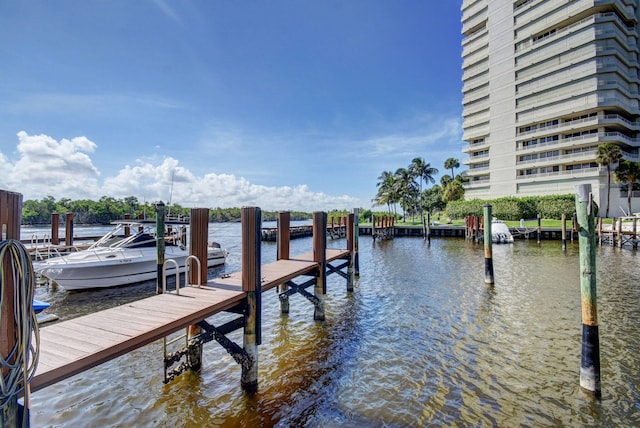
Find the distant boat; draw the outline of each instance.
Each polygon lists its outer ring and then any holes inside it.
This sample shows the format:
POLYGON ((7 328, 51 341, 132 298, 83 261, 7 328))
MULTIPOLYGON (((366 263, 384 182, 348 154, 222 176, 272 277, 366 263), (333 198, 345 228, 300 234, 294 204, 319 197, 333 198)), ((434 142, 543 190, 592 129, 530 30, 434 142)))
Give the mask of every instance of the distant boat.
MULTIPOLYGON (((76 290, 119 286, 151 280, 157 277, 157 256, 155 226, 155 221, 145 220, 124 220, 114 222, 116 227, 97 241, 88 249, 33 263, 34 272, 54 282, 68 290, 76 290)), ((182 239, 186 236, 186 222, 165 222, 172 230, 165 239, 165 260, 173 259, 182 270, 189 255, 189 251, 182 239)), ((228 253, 216 243, 208 244, 208 254, 207 267, 225 264, 228 253)), ((171 263, 167 267, 167 275, 175 274, 175 266, 171 263)))
POLYGON ((494 219, 491 224, 492 238, 492 243, 513 243, 514 239, 507 225, 503 222, 499 220, 494 219))

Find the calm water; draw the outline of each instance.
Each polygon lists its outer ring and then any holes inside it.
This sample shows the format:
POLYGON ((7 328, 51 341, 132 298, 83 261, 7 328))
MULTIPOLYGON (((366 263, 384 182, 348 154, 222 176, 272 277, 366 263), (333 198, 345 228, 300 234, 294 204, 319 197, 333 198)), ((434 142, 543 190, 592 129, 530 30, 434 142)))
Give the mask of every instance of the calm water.
MULTIPOLYGON (((518 241, 514 245, 493 247, 496 285, 488 286, 483 283, 483 247, 458 239, 433 239, 429 247, 420 237, 373 243, 369 237, 360 237, 360 276, 351 295, 346 292, 345 281, 336 275, 329 276, 325 322, 314 322, 312 305, 300 296, 292 296, 290 315, 281 316, 275 290, 263 296, 263 342, 259 349, 259 392, 250 396, 240 389, 240 368, 215 341, 205 345, 203 372, 184 375, 168 385, 162 383, 162 344, 157 342, 33 394, 31 426, 158 426, 163 427, 236 426, 380 427, 439 426, 640 426, 640 253, 606 247, 598 248, 598 304, 601 345, 603 400, 595 401, 579 388, 581 322, 577 241, 563 255, 559 241, 518 241)), ((125 288, 69 293, 62 289, 38 288, 36 297, 52 303, 50 311, 65 319, 154 294, 154 282, 125 288)), ((211 276, 240 269, 240 224, 214 224, 210 235, 231 251, 227 266, 210 271, 211 276)), ((310 251, 311 239, 292 240, 292 255, 310 251)), ((275 244, 263 244, 263 262, 275 261, 275 244)), ((344 240, 330 241, 329 246, 344 247, 344 240)), ((241 345, 241 333, 236 331, 231 337, 241 345)), ((223 318, 213 318, 209 321, 218 325, 223 318)))

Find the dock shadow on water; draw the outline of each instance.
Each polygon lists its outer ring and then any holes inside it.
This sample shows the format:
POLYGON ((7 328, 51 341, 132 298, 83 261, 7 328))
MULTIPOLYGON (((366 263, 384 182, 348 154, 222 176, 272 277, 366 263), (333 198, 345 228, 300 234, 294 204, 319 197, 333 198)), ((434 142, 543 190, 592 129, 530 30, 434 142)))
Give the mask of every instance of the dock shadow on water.
MULTIPOLYGON (((247 395, 240 387, 240 368, 216 342, 205 344, 202 373, 182 375, 167 385, 162 384, 162 345, 159 341, 33 394, 32 400, 32 426, 157 426, 168 427, 263 426, 354 427, 373 426, 640 426, 640 298, 639 253, 607 247, 598 247, 598 312, 601 335, 602 399, 595 402, 579 388, 581 314, 577 242, 563 253, 559 241, 524 241, 493 247, 495 285, 484 285, 483 247, 458 238, 434 238, 428 246, 422 238, 405 238, 373 243, 369 237, 360 237, 360 274, 352 294, 347 293, 343 279, 329 278, 325 322, 314 321, 312 305, 300 296, 290 298, 290 314, 281 316, 275 291, 263 295, 263 340, 259 350, 259 392, 247 395)), ((70 318, 95 309, 92 300, 115 301, 140 298, 154 292, 155 283, 101 293, 68 293, 55 311, 70 318)), ((309 239, 291 241, 293 255, 311 249, 309 239)), ((239 255, 232 248, 226 270, 239 271, 239 255)), ((263 243, 264 263, 275 260, 275 245, 263 243)), ((239 331, 231 335, 232 340, 243 343, 239 331)), ((55 300, 60 290, 49 295, 55 300)))

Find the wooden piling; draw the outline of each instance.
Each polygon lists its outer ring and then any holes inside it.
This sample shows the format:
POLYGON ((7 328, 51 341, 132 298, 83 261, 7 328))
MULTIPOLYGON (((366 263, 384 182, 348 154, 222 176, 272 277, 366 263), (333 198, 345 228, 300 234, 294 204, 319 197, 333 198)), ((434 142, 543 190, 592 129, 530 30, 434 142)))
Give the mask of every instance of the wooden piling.
POLYGON ((595 208, 592 197, 590 184, 576 185, 576 210, 579 229, 578 233, 580 257, 580 278, 582 310, 582 350, 580 374, 580 387, 592 393, 597 397, 601 397, 600 364, 599 339, 597 316, 596 281, 596 256, 594 222, 595 208))
POLYGON ((73 220, 74 216, 73 212, 67 212, 66 215, 65 243, 66 247, 70 249, 73 245, 73 220))
POLYGON ((494 284, 494 273, 492 255, 492 233, 491 229, 492 215, 492 204, 487 204, 483 206, 484 222, 484 241, 485 263, 485 284, 494 284))
MULTIPOLYGON (((258 346, 261 342, 261 212, 260 208, 254 207, 244 207, 241 212, 242 230, 242 254, 241 259, 242 269, 242 288, 247 294, 247 302, 244 316, 245 322, 243 340, 244 338, 244 349, 248 356, 248 362, 242 365, 241 384, 244 389, 250 392, 256 392, 258 385, 258 346)), ((326 232, 326 220, 325 222, 325 234, 326 232)))
MULTIPOLYGON (((192 208, 190 212, 190 237, 189 241, 190 255, 196 256, 200 262, 199 265, 193 260, 189 260, 189 278, 186 278, 186 270, 185 273, 185 281, 191 284, 202 285, 207 282, 208 258, 208 240, 209 208, 192 208)), ((201 343, 197 346, 192 346, 188 348, 187 359, 187 364, 191 370, 197 372, 201 370, 202 364, 203 347, 201 343)), ((196 324, 188 326, 188 339, 192 339, 202 333, 202 328, 196 324)), ((180 286, 177 283, 176 287, 180 286)))
POLYGON ((537 214, 537 244, 540 244, 541 242, 541 215, 539 214, 537 214))
POLYGON ((616 231, 617 243, 619 248, 622 248, 623 244, 622 225, 622 218, 619 218, 617 223, 616 226, 616 231))
POLYGON ((566 251, 566 243, 567 245, 566 238, 566 214, 562 214, 562 248, 563 252, 566 251))
MULTIPOLYGON (((290 212, 278 212, 277 229, 277 260, 288 260, 290 256, 290 212)), ((288 295, 284 294, 289 288, 286 284, 279 284, 277 287, 278 294, 281 295, 280 302, 280 309, 283 314, 289 313, 290 308, 288 295)))
MULTIPOLYGON (((3 271, 0 284, 2 296, 0 311, 0 354, 5 361, 10 364, 15 364, 17 359, 14 349, 16 345, 18 333, 18 327, 15 322, 15 311, 14 304, 15 288, 12 265, 8 257, 1 260, 3 271)), ((15 239, 19 241, 22 204, 22 194, 0 190, 0 241, 15 239)), ((20 417, 17 396, 7 397, 2 396, 4 404, 0 409, 0 427, 18 427, 20 417)), ((8 369, 3 367, 0 374, 4 377, 9 373, 8 369)))
POLYGON ((572 227, 570 237, 571 242, 572 244, 574 240, 574 236, 577 231, 577 219, 576 214, 573 214, 572 217, 572 227))
POLYGON ((156 237, 157 259, 157 267, 156 290, 156 294, 162 294, 164 287, 164 280, 162 272, 165 259, 165 242, 164 238, 165 212, 165 204, 161 201, 155 205, 156 217, 156 237))
POLYGON ((354 249, 352 255, 354 262, 354 274, 357 278, 359 275, 359 209, 354 207, 354 249))
POLYGON ((354 259, 353 255, 354 251, 354 214, 352 213, 347 215, 346 222, 346 244, 347 248, 351 253, 349 260, 349 264, 347 268, 347 292, 353 292, 354 272, 354 259))
POLYGON ((601 247, 602 246, 603 238, 602 227, 603 229, 603 218, 599 217, 597 220, 597 231, 598 243, 601 247))
POLYGON ((610 246, 614 246, 615 244, 616 224, 616 219, 614 216, 612 219, 611 234, 610 246))
POLYGON ((51 244, 54 245, 59 245, 60 242, 59 237, 59 223, 60 217, 59 213, 52 213, 51 216, 51 244))
POLYGON ((427 212, 426 219, 426 237, 428 244, 430 244, 431 238, 431 219, 430 212, 427 212))
POLYGON ((313 212, 313 260, 319 264, 314 291, 319 303, 315 306, 314 313, 314 320, 325 320, 324 302, 326 291, 326 232, 327 214, 323 212, 313 212))
MULTIPOLYGON (((127 237, 131 235, 131 229, 130 225, 126 224, 124 228, 124 236, 127 237)), ((131 215, 129 214, 124 214, 124 220, 129 220, 131 219, 131 215)))

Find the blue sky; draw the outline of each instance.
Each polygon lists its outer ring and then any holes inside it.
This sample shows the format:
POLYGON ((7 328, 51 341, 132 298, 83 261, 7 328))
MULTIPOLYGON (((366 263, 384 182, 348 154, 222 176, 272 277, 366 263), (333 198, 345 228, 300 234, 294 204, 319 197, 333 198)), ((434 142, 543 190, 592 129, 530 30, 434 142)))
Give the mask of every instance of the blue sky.
POLYGON ((173 176, 173 202, 200 207, 258 205, 264 209, 319 210, 370 206, 381 172, 407 166, 414 157, 422 157, 444 173, 443 161, 451 156, 462 160, 460 1, 388 0, 315 1, 127 0, 76 2, 38 1, 0 3, 0 162, 0 188, 21 192, 26 200, 50 196, 70 199, 135 196, 144 201, 168 200, 173 176))

